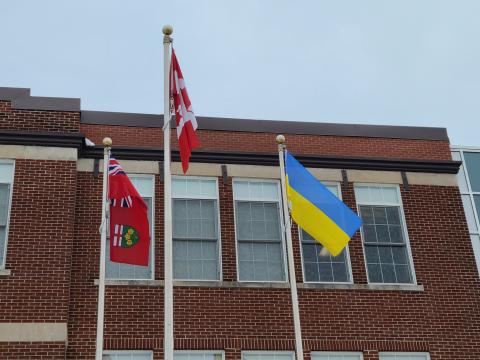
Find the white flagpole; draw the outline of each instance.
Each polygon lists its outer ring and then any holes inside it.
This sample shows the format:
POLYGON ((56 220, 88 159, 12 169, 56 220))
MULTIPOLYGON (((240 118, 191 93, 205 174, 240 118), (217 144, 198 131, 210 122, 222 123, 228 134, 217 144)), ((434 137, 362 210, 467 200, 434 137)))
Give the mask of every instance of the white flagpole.
POLYGON ((164 332, 164 360, 173 360, 174 339, 173 318, 173 305, 172 246, 172 223, 171 178, 170 135, 170 131, 171 127, 170 122, 171 118, 170 113, 170 88, 169 84, 170 68, 170 47, 173 39, 169 36, 173 33, 173 28, 169 25, 163 26, 164 62, 164 123, 163 127, 164 135, 164 237, 164 332))
POLYGON ((304 360, 301 329, 299 308, 294 264, 293 247, 291 231, 291 225, 288 207, 288 200, 286 190, 286 180, 284 159, 285 145, 285 137, 279 134, 276 138, 278 145, 280 169, 281 171, 281 179, 282 197, 283 209, 282 214, 283 214, 287 247, 287 251, 289 274, 291 293, 293 316, 294 324, 295 340, 296 354, 297 360, 304 360))
POLYGON ((103 342, 104 320, 104 309, 105 287, 105 260, 106 254, 107 226, 109 225, 107 219, 107 209, 108 205, 107 198, 108 176, 108 166, 109 152, 111 147, 112 141, 109 137, 103 139, 104 150, 103 171, 102 209, 101 238, 99 276, 99 290, 98 301, 97 324, 96 351, 96 360, 102 360, 103 352, 103 342))

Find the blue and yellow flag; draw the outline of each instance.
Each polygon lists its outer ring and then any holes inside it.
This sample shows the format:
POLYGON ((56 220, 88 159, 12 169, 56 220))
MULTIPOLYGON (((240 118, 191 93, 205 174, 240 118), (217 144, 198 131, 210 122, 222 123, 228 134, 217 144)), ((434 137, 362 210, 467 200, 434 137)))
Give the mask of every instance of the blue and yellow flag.
POLYGON ((339 199, 297 161, 290 153, 286 152, 286 177, 287 193, 290 205, 290 210, 293 220, 305 231, 324 246, 333 256, 336 256, 342 251, 356 231, 360 228, 362 221, 352 210, 339 199))

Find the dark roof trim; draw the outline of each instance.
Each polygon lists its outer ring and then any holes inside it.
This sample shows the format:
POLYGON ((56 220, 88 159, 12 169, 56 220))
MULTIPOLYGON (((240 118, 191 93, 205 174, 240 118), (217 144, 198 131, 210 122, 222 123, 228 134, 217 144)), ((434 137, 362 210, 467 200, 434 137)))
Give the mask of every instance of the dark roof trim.
POLYGON ((0 87, 0 100, 8 100, 12 102, 12 109, 44 110, 63 111, 73 111, 80 112, 80 98, 44 97, 30 96, 30 89, 26 88, 16 88, 0 87))
MULTIPOLYGON (((456 174, 461 164, 459 161, 420 160, 398 159, 350 157, 326 156, 297 156, 295 157, 305 166, 315 168, 353 169, 362 170, 404 171, 411 172, 443 173, 456 174)), ((278 166, 278 154, 266 153, 229 152, 219 151, 194 151, 191 156, 191 162, 227 164, 241 164, 271 166, 278 166)), ((157 149, 118 147, 111 148, 115 158, 129 160, 144 160, 163 161, 163 150, 157 149)), ((103 147, 96 146, 82 149, 81 157, 90 158, 101 158, 103 155, 103 147)), ((172 151, 172 161, 180 161, 179 151, 172 151)))
MULTIPOLYGON (((456 174, 461 164, 459 161, 420 160, 352 157, 328 156, 307 156, 297 155, 298 160, 307 167, 322 168, 400 171, 456 174)), ((89 147, 85 146, 85 137, 79 133, 40 133, 9 131, 0 131, 0 144, 15 145, 31 145, 75 148, 79 150, 79 157, 88 158, 103 158, 103 147, 99 146, 89 147)), ((213 151, 193 151, 191 158, 192 162, 227 164, 241 164, 271 166, 278 166, 278 153, 260 153, 213 151)), ((163 161, 163 149, 153 148, 141 148, 121 147, 113 146, 112 151, 116 158, 131 160, 144 160, 163 161)), ((179 151, 172 151, 172 160, 180 161, 179 151)))
POLYGON ((59 133, 55 134, 49 133, 40 133, 9 131, 0 131, 0 144, 9 145, 27 145, 40 146, 63 147, 76 148, 81 150, 84 145, 85 137, 79 133, 59 133))
MULTIPOLYGON (((208 117, 198 117, 199 129, 210 130, 273 133, 343 136, 412 139, 435 140, 449 141, 446 128, 402 126, 372 125, 325 123, 289 121, 256 120, 208 117)), ((91 111, 83 110, 81 114, 81 123, 86 124, 132 126, 159 128, 163 127, 163 115, 131 113, 126 113, 91 111)))

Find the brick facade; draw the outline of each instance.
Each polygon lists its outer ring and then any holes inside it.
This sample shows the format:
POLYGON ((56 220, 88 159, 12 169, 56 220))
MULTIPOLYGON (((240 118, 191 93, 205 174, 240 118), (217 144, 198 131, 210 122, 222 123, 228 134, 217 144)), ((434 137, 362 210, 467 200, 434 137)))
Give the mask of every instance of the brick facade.
MULTIPOLYGON (((432 360, 461 359, 480 359, 480 291, 477 271, 458 188, 448 185, 409 184, 408 189, 400 184, 403 205, 418 286, 413 291, 406 289, 368 288, 363 248, 360 235, 356 233, 349 248, 354 287, 308 287, 303 284, 298 230, 293 228, 294 253, 305 355, 305 360, 310 360, 310 351, 361 351, 365 360, 379 360, 378 351, 429 351, 432 360)), ((0 342, 0 359, 94 359, 97 314, 99 243, 98 231, 101 215, 102 174, 77 169, 76 161, 25 159, 16 158, 15 175, 6 261, 10 275, 0 275, 0 323, 66 323, 68 327, 68 342, 0 342)), ((287 285, 251 287, 237 283, 237 274, 232 177, 218 177, 223 287, 183 283, 174 289, 175 349, 224 350, 226 360, 240 360, 242 350, 295 350, 290 290, 287 285)), ((104 349, 126 349, 153 350, 154 359, 163 359, 163 288, 159 281, 106 286, 104 349)), ((82 124, 80 113, 59 111, 12 110, 9 101, 0 101, 0 130, 60 133, 81 133, 99 145, 104 136, 112 137, 115 145, 159 149, 162 145, 161 129, 126 126, 82 124)), ((451 160, 449 145, 447 140, 427 140, 286 134, 289 150, 297 154, 430 160, 451 160)), ((202 130, 200 134, 204 150, 272 153, 276 152, 275 134, 202 130)), ((155 280, 163 280, 163 183, 159 175, 155 174, 155 280)), ((353 181, 342 185, 342 198, 351 209, 356 209, 353 181)))

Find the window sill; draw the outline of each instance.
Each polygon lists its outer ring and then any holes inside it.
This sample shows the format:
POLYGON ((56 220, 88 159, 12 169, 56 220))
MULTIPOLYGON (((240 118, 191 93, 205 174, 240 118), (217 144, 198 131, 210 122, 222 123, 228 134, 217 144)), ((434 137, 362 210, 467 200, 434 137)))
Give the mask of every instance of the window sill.
POLYGON ((424 286, 415 284, 350 284, 339 284, 331 283, 333 284, 319 283, 301 283, 297 284, 297 289, 323 289, 346 290, 353 290, 386 291, 401 291, 424 292, 424 286))
MULTIPOLYGON (((400 291, 423 292, 424 288, 423 285, 409 284, 346 284, 334 283, 330 284, 326 283, 297 283, 297 289, 327 290, 356 290, 379 291, 400 291)), ((226 281, 173 281, 173 287, 196 287, 219 288, 253 288, 290 289, 290 283, 282 282, 248 282, 226 281)), ((164 280, 105 280, 105 286, 141 286, 164 287, 164 280)), ((99 282, 96 278, 93 283, 98 286, 99 282)))
POLYGON ((0 276, 10 276, 11 274, 11 270, 9 269, 0 269, 0 276))
MULTIPOLYGON (((290 288, 290 284, 285 282, 248 282, 214 281, 173 281, 173 287, 197 287, 220 288, 290 288)), ((164 287, 164 280, 105 280, 105 286, 145 286, 164 287)), ((95 278, 94 284, 98 286, 99 280, 95 278)))

